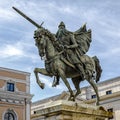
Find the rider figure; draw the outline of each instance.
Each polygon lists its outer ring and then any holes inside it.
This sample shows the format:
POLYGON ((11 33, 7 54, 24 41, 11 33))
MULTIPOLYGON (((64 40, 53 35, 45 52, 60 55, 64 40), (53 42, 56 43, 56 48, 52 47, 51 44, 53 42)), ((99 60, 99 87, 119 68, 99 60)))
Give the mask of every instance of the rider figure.
POLYGON ((76 53, 76 49, 78 46, 78 45, 74 37, 73 33, 69 31, 65 28, 65 25, 62 21, 58 27, 59 28, 56 34, 56 37, 59 42, 59 46, 64 48, 65 53, 64 56, 70 63, 75 65, 78 70, 79 70, 81 75, 84 80, 85 76, 85 73, 83 68, 83 64, 76 53))

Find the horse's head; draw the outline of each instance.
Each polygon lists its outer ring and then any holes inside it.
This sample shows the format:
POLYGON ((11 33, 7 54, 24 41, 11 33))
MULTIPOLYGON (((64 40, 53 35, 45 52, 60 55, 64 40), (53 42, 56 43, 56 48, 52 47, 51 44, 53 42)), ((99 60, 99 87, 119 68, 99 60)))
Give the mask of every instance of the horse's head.
POLYGON ((52 34, 49 30, 42 28, 37 29, 34 33, 34 37, 37 48, 38 46, 39 54, 41 57, 42 59, 45 55, 47 59, 48 58, 53 57, 56 51, 55 50, 54 41, 55 43, 55 38, 54 34, 52 34))
POLYGON ((46 44, 45 35, 45 29, 43 28, 38 28, 38 29, 34 31, 34 34, 35 44, 38 48, 39 52, 39 54, 41 57, 41 58, 45 56, 45 48, 46 44))

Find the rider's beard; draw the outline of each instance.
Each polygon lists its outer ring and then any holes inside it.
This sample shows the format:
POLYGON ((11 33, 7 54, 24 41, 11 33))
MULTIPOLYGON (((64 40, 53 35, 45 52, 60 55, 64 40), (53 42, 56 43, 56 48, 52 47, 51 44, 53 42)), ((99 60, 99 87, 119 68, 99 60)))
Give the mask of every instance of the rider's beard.
POLYGON ((58 33, 57 38, 61 38, 62 36, 66 36, 70 33, 64 28, 60 29, 59 29, 58 33))

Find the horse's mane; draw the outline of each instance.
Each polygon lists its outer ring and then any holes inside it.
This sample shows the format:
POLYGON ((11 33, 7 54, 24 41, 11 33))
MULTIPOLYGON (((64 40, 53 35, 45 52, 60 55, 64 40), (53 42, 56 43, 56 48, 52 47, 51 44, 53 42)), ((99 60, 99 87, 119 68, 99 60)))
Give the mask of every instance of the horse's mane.
POLYGON ((55 37, 53 33, 52 33, 47 29, 43 28, 41 32, 43 33, 41 34, 45 34, 43 35, 48 36, 49 39, 53 42, 55 42, 55 37))
POLYGON ((56 52, 60 52, 60 50, 58 50, 59 46, 59 44, 57 40, 56 39, 55 35, 52 33, 47 29, 43 28, 41 31, 41 33, 49 38, 49 39, 52 43, 56 51, 56 52))

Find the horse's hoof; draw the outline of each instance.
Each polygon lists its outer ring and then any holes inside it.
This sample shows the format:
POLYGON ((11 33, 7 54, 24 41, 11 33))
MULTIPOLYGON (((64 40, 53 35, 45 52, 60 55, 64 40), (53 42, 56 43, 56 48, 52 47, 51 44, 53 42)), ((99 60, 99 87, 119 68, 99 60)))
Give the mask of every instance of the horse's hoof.
POLYGON ((70 101, 75 101, 74 97, 71 97, 67 100, 70 101))
POLYGON ((45 84, 40 82, 39 80, 38 82, 37 82, 40 88, 43 89, 44 89, 45 85, 45 84))
POLYGON ((99 102, 96 102, 96 106, 99 106, 99 102))
POLYGON ((40 85, 41 89, 44 89, 45 85, 46 84, 42 83, 40 85))
POLYGON ((68 101, 71 101, 71 97, 70 98, 69 96, 68 101))
POLYGON ((54 83, 53 82, 52 87, 56 87, 56 84, 54 83))

